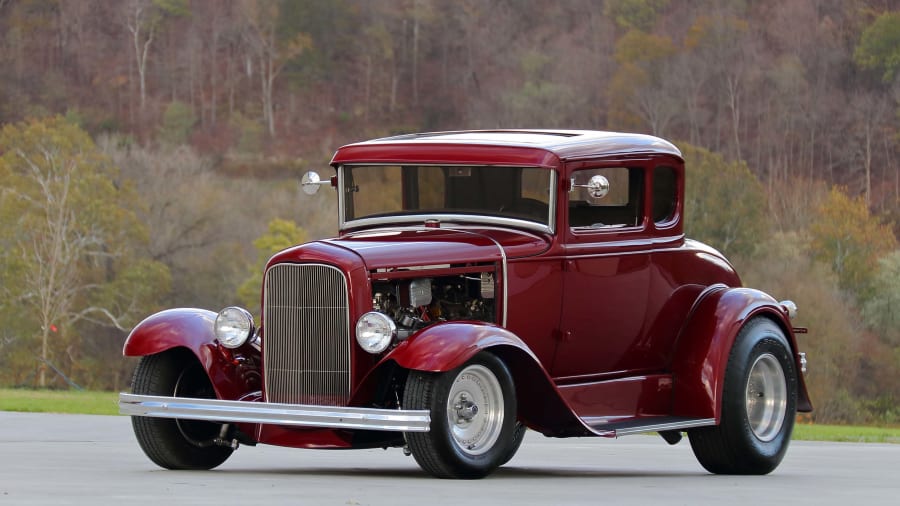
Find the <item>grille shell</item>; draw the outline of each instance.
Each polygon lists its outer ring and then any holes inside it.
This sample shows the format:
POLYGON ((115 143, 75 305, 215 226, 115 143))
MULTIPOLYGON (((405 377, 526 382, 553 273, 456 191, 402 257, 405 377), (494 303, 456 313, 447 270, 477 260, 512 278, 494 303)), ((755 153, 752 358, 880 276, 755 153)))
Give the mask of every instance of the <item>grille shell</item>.
POLYGON ((350 340, 348 286, 346 278, 342 271, 332 266, 321 264, 276 264, 267 271, 264 290, 264 339, 262 345, 266 401, 281 403, 343 406, 348 403, 350 392, 350 340))

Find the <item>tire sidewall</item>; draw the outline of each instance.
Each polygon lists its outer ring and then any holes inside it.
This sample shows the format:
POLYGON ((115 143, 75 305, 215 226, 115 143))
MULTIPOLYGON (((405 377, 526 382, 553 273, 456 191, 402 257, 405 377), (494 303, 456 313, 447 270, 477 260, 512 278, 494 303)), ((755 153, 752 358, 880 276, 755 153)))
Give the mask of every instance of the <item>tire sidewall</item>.
POLYGON ((786 452, 793 430, 797 399, 798 381, 790 346, 780 328, 773 322, 765 318, 758 318, 748 322, 738 335, 729 358, 723 390, 722 418, 721 423, 737 454, 746 459, 747 466, 756 470, 764 469, 768 472, 777 467, 786 452), (786 408, 782 425, 774 438, 769 441, 760 440, 752 430, 746 407, 746 389, 751 367, 759 357, 766 354, 770 354, 775 357, 782 368, 787 390, 786 408))
MULTIPOLYGON (((232 448, 225 446, 200 446, 192 437, 198 437, 197 429, 204 433, 203 440, 215 437, 218 433, 218 427, 212 422, 136 416, 131 416, 132 425, 139 444, 146 455, 159 466, 168 469, 211 469, 223 463, 233 452, 232 448)), ((187 391, 205 398, 215 398, 211 383, 199 363, 189 354, 172 350, 160 354, 143 357, 136 368, 132 384, 132 392, 136 394, 170 396, 184 394, 184 390, 175 391, 180 379, 203 381, 202 385, 187 385, 187 391)))

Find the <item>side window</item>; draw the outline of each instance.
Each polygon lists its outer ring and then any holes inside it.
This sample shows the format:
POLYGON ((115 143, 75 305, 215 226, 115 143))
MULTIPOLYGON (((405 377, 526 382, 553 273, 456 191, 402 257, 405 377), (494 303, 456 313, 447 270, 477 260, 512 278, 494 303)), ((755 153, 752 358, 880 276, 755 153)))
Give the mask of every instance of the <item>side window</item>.
POLYGON ((643 220, 643 211, 642 198, 644 194, 643 169, 617 167, 615 168, 589 169, 573 173, 572 190, 569 196, 569 223, 571 228, 585 228, 598 229, 632 227, 639 226, 643 220), (594 176, 602 176, 608 184, 608 192, 602 197, 592 196, 591 181, 604 181, 594 176))
POLYGON ((664 224, 669 222, 675 217, 677 193, 676 171, 670 167, 656 167, 653 174, 652 207, 653 219, 656 224, 664 224))

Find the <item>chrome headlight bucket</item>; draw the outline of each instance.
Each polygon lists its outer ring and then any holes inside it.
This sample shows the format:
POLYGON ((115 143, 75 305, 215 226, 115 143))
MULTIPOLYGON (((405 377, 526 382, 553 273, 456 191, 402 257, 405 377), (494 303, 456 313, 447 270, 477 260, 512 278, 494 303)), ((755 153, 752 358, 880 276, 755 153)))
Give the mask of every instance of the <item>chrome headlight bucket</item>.
POLYGON ((242 346, 253 334, 255 330, 254 320, 250 312, 240 307, 231 306, 223 309, 217 315, 214 326, 214 333, 221 344, 227 348, 233 349, 242 346))
POLYGON ((373 354, 381 353, 388 348, 397 335, 397 329, 395 324, 391 318, 383 313, 372 311, 362 315, 357 322, 356 327, 356 339, 360 346, 367 352, 373 354))

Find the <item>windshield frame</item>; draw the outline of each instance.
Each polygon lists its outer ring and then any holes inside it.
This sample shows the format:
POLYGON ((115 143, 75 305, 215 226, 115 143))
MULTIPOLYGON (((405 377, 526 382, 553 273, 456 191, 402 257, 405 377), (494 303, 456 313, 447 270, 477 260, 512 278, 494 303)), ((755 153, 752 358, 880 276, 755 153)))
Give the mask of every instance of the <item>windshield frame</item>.
POLYGON ((400 162, 396 163, 348 163, 337 166, 338 217, 340 230, 347 230, 394 225, 425 225, 427 220, 436 220, 442 223, 458 223, 517 228, 554 235, 557 229, 558 171, 544 166, 511 164, 507 165, 495 164, 486 164, 408 163, 400 162), (488 214, 453 212, 421 212, 409 211, 395 214, 358 218, 348 220, 346 216, 347 197, 349 193, 345 185, 347 178, 344 171, 348 167, 388 167, 413 165, 419 167, 500 167, 545 170, 549 179, 548 217, 545 223, 519 218, 488 214))

